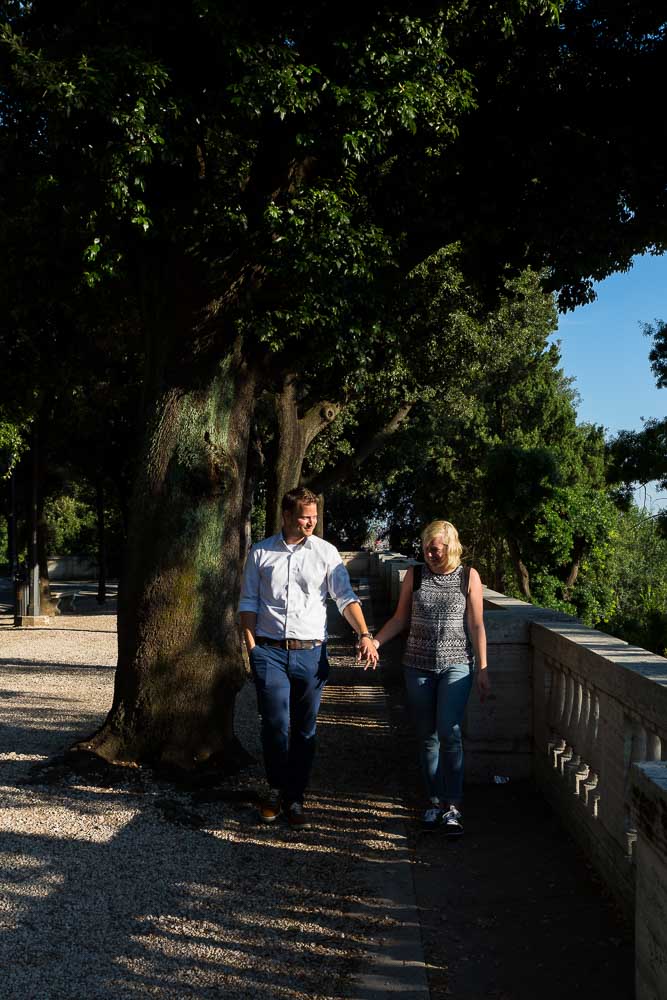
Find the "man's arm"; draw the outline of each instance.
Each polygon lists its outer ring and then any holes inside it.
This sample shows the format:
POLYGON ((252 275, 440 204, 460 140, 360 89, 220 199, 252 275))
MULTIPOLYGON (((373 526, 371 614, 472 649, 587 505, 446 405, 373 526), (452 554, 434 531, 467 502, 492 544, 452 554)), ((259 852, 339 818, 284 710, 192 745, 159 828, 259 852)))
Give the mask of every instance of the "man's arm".
POLYGON ((361 662, 362 658, 365 662, 365 670, 369 667, 374 667, 378 664, 379 655, 366 624, 361 605, 357 600, 345 606, 343 611, 343 615, 359 636, 357 660, 361 662))
POLYGON ((243 639, 249 654, 255 644, 256 626, 259 607, 259 594, 260 582, 259 571, 254 551, 252 549, 247 558, 243 573, 239 606, 239 619, 243 639))
POLYGON ((249 654, 256 644, 256 629, 257 615, 253 612, 240 612, 240 623, 242 632, 242 636, 249 654))

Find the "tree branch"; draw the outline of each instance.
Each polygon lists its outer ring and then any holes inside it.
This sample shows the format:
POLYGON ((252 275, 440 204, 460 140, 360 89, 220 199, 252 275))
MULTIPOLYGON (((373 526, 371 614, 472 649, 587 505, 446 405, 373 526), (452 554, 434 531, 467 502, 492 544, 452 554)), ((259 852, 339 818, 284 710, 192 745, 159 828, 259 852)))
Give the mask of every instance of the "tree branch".
POLYGON ((324 493, 333 484, 349 478, 368 457, 385 446, 391 436, 395 433, 411 411, 414 403, 404 403, 387 424, 359 446, 352 456, 348 456, 335 466, 324 470, 320 473, 302 480, 303 484, 316 493, 324 493))
POLYGON ((342 404, 330 401, 322 401, 315 404, 307 410, 303 417, 299 418, 299 422, 302 426, 303 430, 305 446, 307 448, 318 434, 328 426, 336 417, 342 408, 342 404))

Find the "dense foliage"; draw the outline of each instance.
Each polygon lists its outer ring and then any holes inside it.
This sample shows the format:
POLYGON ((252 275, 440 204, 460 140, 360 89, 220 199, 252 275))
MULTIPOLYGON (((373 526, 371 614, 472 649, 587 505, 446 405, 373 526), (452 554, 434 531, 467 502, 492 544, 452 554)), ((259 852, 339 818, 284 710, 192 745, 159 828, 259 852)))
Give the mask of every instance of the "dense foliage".
POLYGON ((653 515, 645 510, 633 505, 628 511, 620 514, 613 537, 614 545, 608 565, 608 573, 613 582, 615 601, 611 612, 601 624, 603 630, 667 657, 667 539, 653 515))
POLYGON ((354 484, 328 497, 340 539, 357 523, 356 541, 361 535, 360 515, 385 519, 393 548, 411 550, 420 527, 431 518, 444 516, 456 523, 488 585, 539 603, 579 615, 592 624, 603 619, 613 605, 613 588, 606 568, 616 510, 606 486, 604 437, 600 428, 576 425, 575 391, 561 371, 558 347, 549 341, 557 323, 552 297, 543 292, 537 275, 529 271, 517 279, 508 280, 497 310, 478 315, 460 310, 456 316, 465 333, 466 350, 459 365, 443 366, 434 355, 428 396, 424 396, 402 433, 354 484))

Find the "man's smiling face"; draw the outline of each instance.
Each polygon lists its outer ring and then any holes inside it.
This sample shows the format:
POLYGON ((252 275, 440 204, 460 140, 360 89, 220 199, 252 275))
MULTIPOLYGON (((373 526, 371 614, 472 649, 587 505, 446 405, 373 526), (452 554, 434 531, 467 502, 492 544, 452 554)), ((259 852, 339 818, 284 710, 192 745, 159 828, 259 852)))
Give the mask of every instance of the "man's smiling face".
POLYGON ((294 511, 283 511, 283 534, 286 542, 293 544, 301 541, 313 535, 317 523, 318 513, 316 504, 299 501, 294 511))

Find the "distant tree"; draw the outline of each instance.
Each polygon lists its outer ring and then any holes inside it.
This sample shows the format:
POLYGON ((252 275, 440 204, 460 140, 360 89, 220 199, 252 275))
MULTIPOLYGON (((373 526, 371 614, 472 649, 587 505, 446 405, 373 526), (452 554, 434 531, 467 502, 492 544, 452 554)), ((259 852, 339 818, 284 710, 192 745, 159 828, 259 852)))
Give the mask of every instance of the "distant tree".
POLYGON ((339 532, 354 508, 365 510, 367 520, 384 516, 389 522, 392 548, 412 553, 421 527, 434 517, 445 516, 456 523, 467 546, 467 554, 482 570, 486 581, 496 588, 516 593, 523 598, 578 614, 593 624, 607 611, 612 600, 604 567, 616 510, 606 490, 604 439, 600 428, 576 425, 575 392, 561 371, 558 347, 548 342, 557 325, 553 298, 543 292, 536 274, 529 272, 508 282, 497 310, 463 320, 467 346, 460 365, 433 365, 433 399, 416 407, 409 424, 381 458, 363 470, 362 476, 333 499, 339 532))
MULTIPOLYGON (((667 418, 661 420, 655 419, 646 420, 641 431, 621 431, 610 443, 610 480, 616 483, 622 483, 628 488, 657 481, 661 489, 667 490, 667 418)), ((644 333, 654 341, 649 357, 658 388, 667 388, 667 324, 657 320, 655 325, 644 324, 644 333)))
POLYGON ((667 656, 667 540, 656 518, 633 503, 627 511, 619 513, 614 533, 614 543, 608 563, 608 572, 614 588, 614 604, 600 625, 604 630, 663 656, 667 656))

